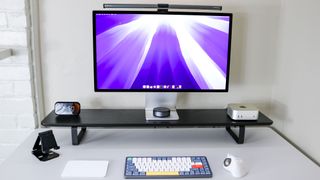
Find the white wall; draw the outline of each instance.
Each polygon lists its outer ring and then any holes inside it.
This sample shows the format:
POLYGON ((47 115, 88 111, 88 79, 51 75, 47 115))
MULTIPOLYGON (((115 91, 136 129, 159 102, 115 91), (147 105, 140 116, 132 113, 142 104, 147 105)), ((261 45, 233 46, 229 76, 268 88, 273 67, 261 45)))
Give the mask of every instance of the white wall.
POLYGON ((28 55, 30 50, 28 47, 27 35, 29 28, 27 25, 26 12, 27 9, 24 0, 0 0, 0 47, 11 48, 13 52, 13 56, 0 60, 0 163, 12 153, 15 149, 27 136, 35 127, 35 123, 31 82, 29 59, 28 55))
POLYGON ((320 140, 319 142, 320 133, 319 129, 320 125, 320 118, 316 115, 319 111, 320 93, 320 69, 320 34, 320 12, 318 8, 320 7, 320 1, 316 0, 308 0, 304 1, 294 0, 283 0, 281 8, 280 44, 278 52, 279 56, 278 61, 275 67, 276 71, 275 77, 276 77, 273 88, 272 103, 272 116, 276 123, 276 128, 282 132, 287 137, 304 151, 320 163, 320 140))
MULTIPOLYGON (((40 9, 41 53, 45 103, 45 112, 48 113, 53 109, 54 102, 60 100, 76 100, 80 102, 84 108, 140 108, 144 107, 144 93, 95 93, 93 85, 92 32, 91 11, 97 9, 102 9, 103 1, 97 0, 85 0, 81 1, 75 0, 40 0, 40 9)), ((234 13, 234 26, 233 33, 230 88, 230 93, 185 93, 180 96, 178 106, 185 108, 203 108, 224 107, 231 102, 252 102, 257 104, 261 108, 263 112, 267 112, 271 97, 273 66, 275 59, 275 51, 277 44, 279 7, 280 3, 276 0, 267 1, 263 0, 243 0, 239 1, 229 0, 222 1, 202 0, 193 1, 173 0, 161 1, 149 0, 141 1, 134 0, 130 1, 108 1, 109 3, 113 2, 132 3, 149 3, 206 4, 211 5, 220 4, 224 5, 225 11, 234 13)))

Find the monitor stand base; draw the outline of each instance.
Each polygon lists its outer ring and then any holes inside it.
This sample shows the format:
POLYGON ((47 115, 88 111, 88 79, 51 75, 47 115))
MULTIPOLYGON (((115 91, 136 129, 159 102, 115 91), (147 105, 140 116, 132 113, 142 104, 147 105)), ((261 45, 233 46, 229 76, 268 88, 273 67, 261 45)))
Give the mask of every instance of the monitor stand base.
POLYGON ((170 121, 175 120, 173 121, 179 120, 179 117, 177 111, 175 110, 176 109, 170 110, 170 116, 168 117, 155 117, 153 114, 153 109, 146 109, 145 112, 145 116, 147 121, 170 121))

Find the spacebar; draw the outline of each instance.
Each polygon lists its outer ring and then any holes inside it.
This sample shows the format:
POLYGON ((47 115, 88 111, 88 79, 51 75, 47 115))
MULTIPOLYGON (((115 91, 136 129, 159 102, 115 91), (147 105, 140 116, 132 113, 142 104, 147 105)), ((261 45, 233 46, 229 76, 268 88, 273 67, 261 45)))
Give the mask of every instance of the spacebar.
POLYGON ((157 172, 146 172, 146 176, 179 176, 179 172, 177 171, 172 172, 168 172, 162 171, 164 172, 159 171, 157 172))

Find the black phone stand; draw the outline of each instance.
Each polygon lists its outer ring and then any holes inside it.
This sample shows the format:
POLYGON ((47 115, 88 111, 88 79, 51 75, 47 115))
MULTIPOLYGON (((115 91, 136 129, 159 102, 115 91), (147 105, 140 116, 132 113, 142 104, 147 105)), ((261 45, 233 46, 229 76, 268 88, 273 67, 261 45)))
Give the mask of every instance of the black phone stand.
POLYGON ((60 148, 57 144, 54 136, 52 130, 48 130, 50 131, 40 132, 39 134, 33 148, 32 153, 33 154, 41 161, 47 161, 51 159, 55 158, 59 156, 59 154, 52 151, 49 149, 53 149, 52 148, 56 150, 60 148))

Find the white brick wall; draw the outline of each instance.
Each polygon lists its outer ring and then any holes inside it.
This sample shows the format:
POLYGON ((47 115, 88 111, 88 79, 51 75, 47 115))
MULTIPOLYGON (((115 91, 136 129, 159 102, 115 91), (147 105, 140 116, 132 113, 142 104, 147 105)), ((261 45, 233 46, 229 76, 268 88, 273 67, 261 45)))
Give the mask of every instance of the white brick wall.
POLYGON ((13 81, 26 80, 30 80, 30 76, 29 67, 28 65, 20 66, 21 65, 17 66, 0 66, 0 81, 13 81))
POLYGON ((33 103, 31 97, 25 97, 21 98, 3 98, 1 99, 0 110, 0 114, 27 114, 29 113, 33 114, 33 103))
POLYGON ((25 129, 25 128, 30 129, 34 129, 35 125, 35 115, 33 114, 27 113, 29 114, 22 114, 17 116, 17 121, 16 119, 17 126, 18 128, 25 129))
POLYGON ((5 65, 11 66, 18 65, 27 65, 29 64, 27 52, 25 49, 26 48, 15 48, 17 49, 12 49, 15 51, 12 53, 16 55, 12 56, 11 56, 7 58, 0 61, 1 66, 3 67, 5 65))
POLYGON ((15 115, 0 115, 0 131, 2 130, 9 129, 13 129, 17 127, 17 124, 15 115))
POLYGON ((11 12, 13 13, 8 12, 7 14, 8 20, 8 27, 11 28, 25 28, 26 26, 26 16, 24 12, 11 12))
POLYGON ((7 26, 7 22, 6 15, 5 13, 0 13, 0 29, 2 27, 6 27, 7 26))
POLYGON ((0 45, 1 46, 26 46, 26 32, 24 31, 13 31, 10 29, 6 31, 2 31, 0 34, 0 40, 1 38, 0 45))
POLYGON ((13 92, 15 96, 20 97, 20 96, 23 97, 27 97, 25 96, 30 97, 32 95, 31 92, 31 86, 30 81, 15 81, 14 83, 13 92))
POLYGON ((25 7, 25 1, 23 0, 0 0, 0 5, 1 3, 0 10, 17 10, 24 11, 25 7))
POLYGON ((0 84, 0 98, 3 97, 12 96, 13 94, 13 90, 12 92, 13 88, 13 83, 11 82, 3 82, 1 83, 0 84))
POLYGON ((26 17, 25 0, 0 0, 0 47, 10 47, 13 52, 13 56, 2 60, 0 60, 0 165, 15 149, 32 131, 35 127, 35 114, 32 90, 31 87, 30 64, 28 56, 28 52, 30 51, 27 41, 27 33, 30 28, 27 25, 26 17))

